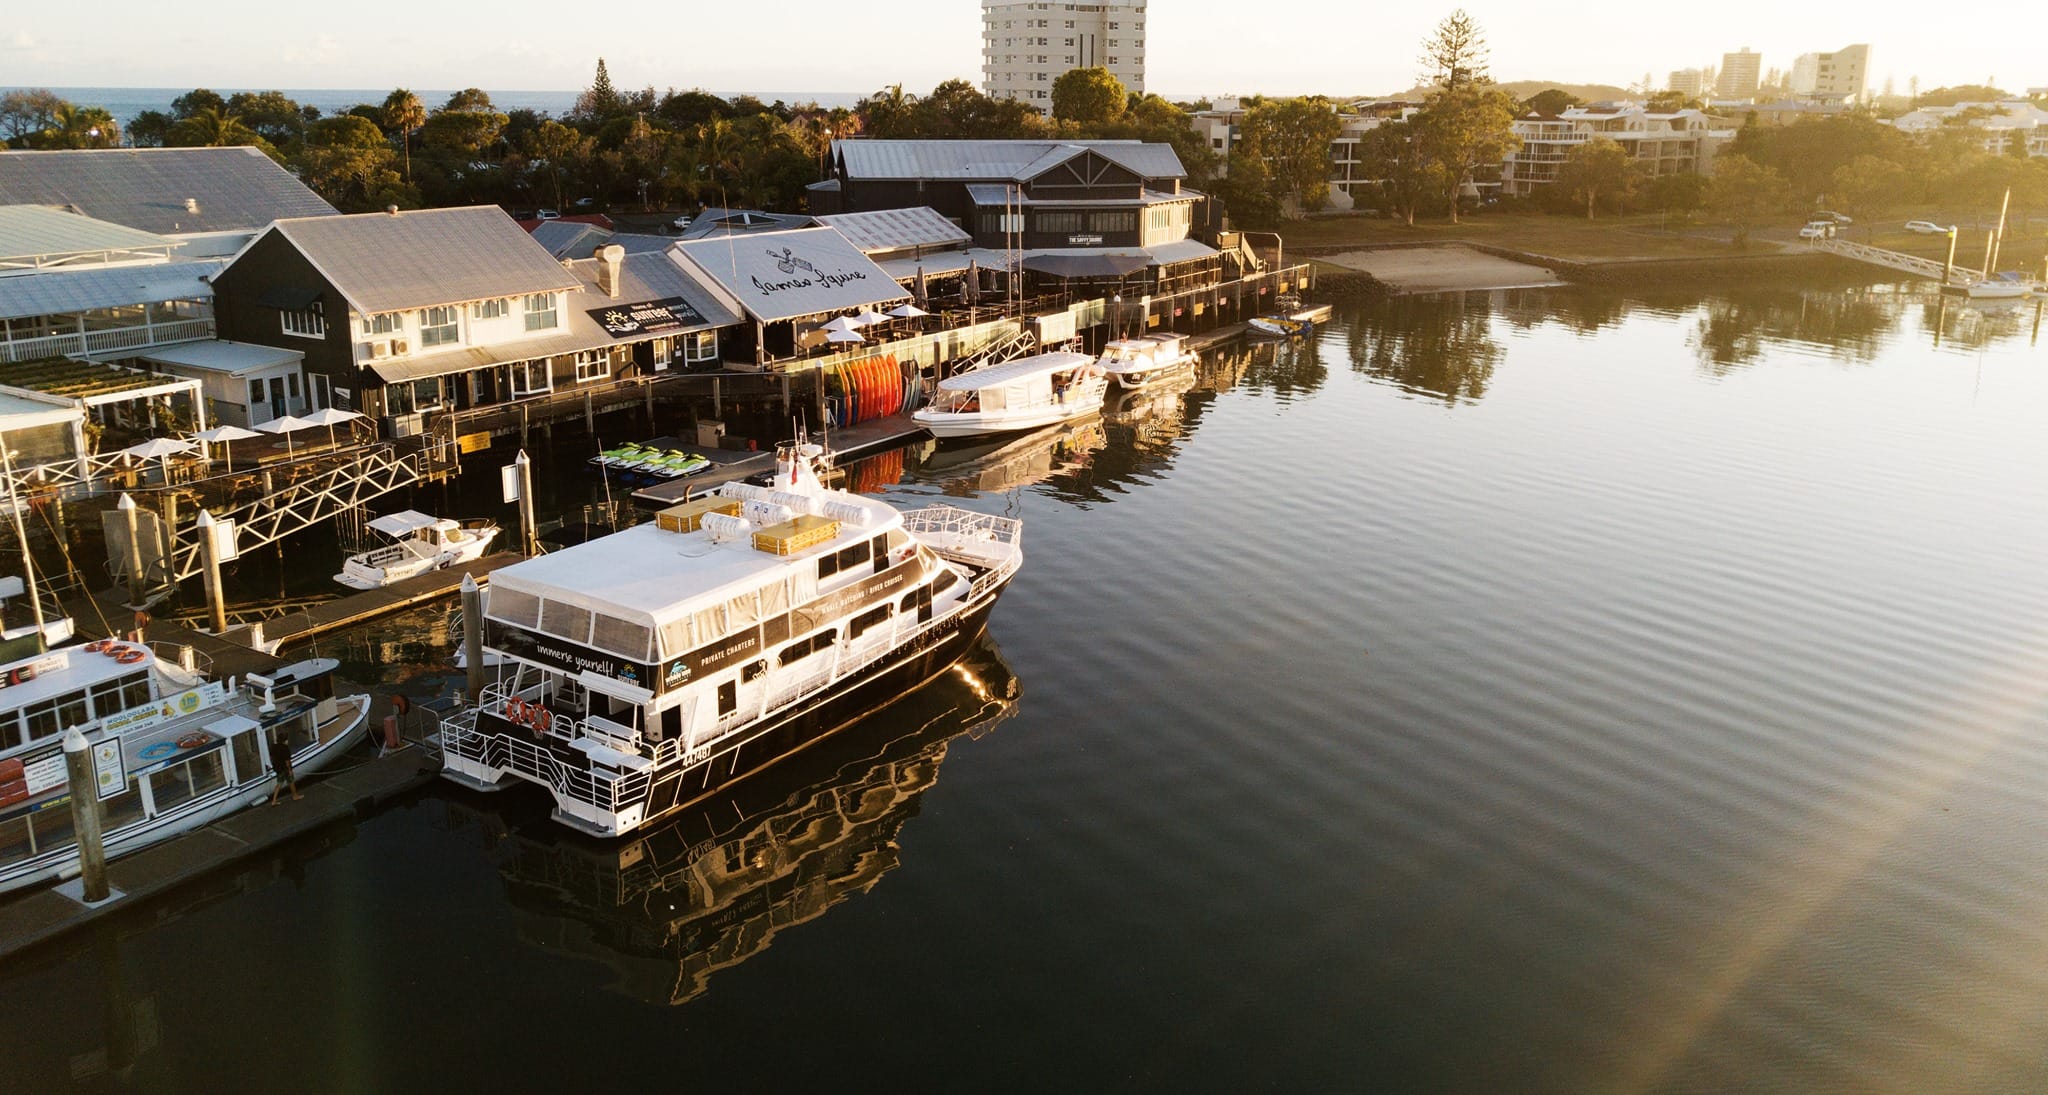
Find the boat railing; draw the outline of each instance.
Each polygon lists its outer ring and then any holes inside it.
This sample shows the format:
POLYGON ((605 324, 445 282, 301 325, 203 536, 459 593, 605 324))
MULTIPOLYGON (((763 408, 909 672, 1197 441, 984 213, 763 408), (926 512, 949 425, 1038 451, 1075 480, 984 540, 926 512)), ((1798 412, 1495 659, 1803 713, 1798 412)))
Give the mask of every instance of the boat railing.
POLYGON ((213 669, 212 658, 191 645, 158 640, 149 640, 145 644, 155 657, 185 670, 211 678, 213 669))

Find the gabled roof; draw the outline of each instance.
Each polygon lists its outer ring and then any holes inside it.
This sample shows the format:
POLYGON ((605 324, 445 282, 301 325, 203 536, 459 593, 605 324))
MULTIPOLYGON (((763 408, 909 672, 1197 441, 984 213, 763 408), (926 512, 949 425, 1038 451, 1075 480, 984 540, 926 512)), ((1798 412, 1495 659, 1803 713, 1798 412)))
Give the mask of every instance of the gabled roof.
POLYGON ((911 208, 824 215, 817 218, 820 222, 837 230, 863 252, 871 253, 927 246, 948 247, 972 242, 972 235, 930 207, 920 206, 911 208))
POLYGON ((593 224, 559 220, 541 221, 527 229, 534 240, 558 259, 588 258, 596 248, 609 241, 613 232, 593 224))
POLYGON ((910 294, 834 229, 821 227, 734 238, 707 239, 678 243, 672 252, 732 296, 751 317, 764 323, 909 299, 910 294))
POLYGON ((126 305, 182 300, 211 300, 214 292, 208 280, 227 265, 220 260, 48 271, 0 278, 0 318, 61 314, 126 305))
POLYGON ((165 258, 181 241, 47 206, 29 205, 0 205, 0 265, 30 265, 45 266, 92 257, 132 259, 142 251, 154 258, 165 258))
POLYGON ((694 216, 690 225, 679 235, 682 240, 694 240, 731 235, 782 231, 814 226, 816 221, 807 215, 763 212, 759 210, 741 209, 707 208, 694 216))
POLYGON ((280 220, 270 230, 284 237, 340 291, 355 311, 369 314, 574 288, 576 282, 549 253, 497 206, 468 207, 280 220))
POLYGON ((677 333, 739 324, 744 318, 712 288, 699 282, 666 251, 629 251, 620 267, 620 290, 617 297, 610 297, 597 288, 598 260, 586 259, 569 263, 567 268, 579 282, 577 290, 571 294, 566 305, 581 320, 586 312, 619 305, 679 298, 705 322, 685 325, 677 333))
POLYGON ((143 231, 170 235, 258 229, 278 218, 336 216, 338 212, 262 152, 252 147, 209 148, 0 151, 0 204, 34 204, 72 207, 88 216, 143 231))
POLYGON ((1023 181, 1086 151, 1092 151, 1146 179, 1184 177, 1187 173, 1170 144, 1133 141, 931 140, 879 140, 862 138, 833 142, 833 152, 843 166, 845 177, 856 179, 1002 180, 1023 181))

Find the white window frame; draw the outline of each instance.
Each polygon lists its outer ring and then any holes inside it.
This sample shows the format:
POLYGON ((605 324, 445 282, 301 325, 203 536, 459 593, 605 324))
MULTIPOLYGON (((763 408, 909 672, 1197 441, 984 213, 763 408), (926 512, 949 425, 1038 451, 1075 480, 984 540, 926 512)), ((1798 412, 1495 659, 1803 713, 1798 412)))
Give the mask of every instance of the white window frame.
POLYGON ((556 329, 559 325, 558 303, 555 294, 551 293, 525 295, 523 299, 523 307, 525 318, 525 329, 530 332, 556 329))
POLYGON ((718 330, 710 329, 690 333, 679 337, 683 340, 683 360, 688 363, 692 363, 717 360, 719 355, 718 338, 718 330))
POLYGON ((360 320, 361 333, 366 337, 373 338, 404 333, 403 315, 395 312, 386 312, 362 316, 360 320))
POLYGON ((601 350, 587 350, 578 352, 574 355, 575 375, 575 383, 580 384, 595 382, 609 379, 612 374, 612 359, 609 351, 601 350))
POLYGON ((460 306, 447 305, 421 308, 418 313, 420 347, 424 350, 436 347, 462 344, 461 311, 460 306))
POLYGON ((280 311, 281 330, 286 334, 304 338, 323 339, 326 332, 321 301, 315 300, 305 309, 280 311))
POLYGON ((509 367, 511 391, 515 397, 545 394, 553 391, 552 375, 552 359, 542 358, 510 363, 509 367), (541 386, 532 386, 533 373, 537 370, 543 382, 541 386))
POLYGON ((470 311, 472 319, 481 320, 498 318, 508 315, 510 310, 510 298, 494 298, 471 303, 470 311))

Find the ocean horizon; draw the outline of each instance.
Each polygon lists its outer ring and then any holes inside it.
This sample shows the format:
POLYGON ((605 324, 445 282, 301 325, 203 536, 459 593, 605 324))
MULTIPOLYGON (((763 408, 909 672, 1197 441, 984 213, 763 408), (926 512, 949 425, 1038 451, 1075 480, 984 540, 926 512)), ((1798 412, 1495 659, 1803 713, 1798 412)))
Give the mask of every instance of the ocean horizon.
MULTIPOLYGON (((124 125, 147 110, 168 111, 172 102, 194 88, 52 87, 4 86, 0 93, 24 90, 47 90, 76 105, 103 107, 124 125)), ((301 105, 317 107, 323 116, 342 113, 359 104, 379 104, 392 89, 332 88, 311 89, 218 87, 211 89, 224 97, 243 92, 279 91, 301 105)), ((506 90, 484 89, 500 111, 527 109, 558 117, 572 110, 581 90, 506 90)), ((765 102, 814 103, 827 107, 853 107, 865 93, 765 91, 712 91, 724 99, 747 93, 765 102)), ((457 89, 413 89, 429 110, 445 102, 457 89)))

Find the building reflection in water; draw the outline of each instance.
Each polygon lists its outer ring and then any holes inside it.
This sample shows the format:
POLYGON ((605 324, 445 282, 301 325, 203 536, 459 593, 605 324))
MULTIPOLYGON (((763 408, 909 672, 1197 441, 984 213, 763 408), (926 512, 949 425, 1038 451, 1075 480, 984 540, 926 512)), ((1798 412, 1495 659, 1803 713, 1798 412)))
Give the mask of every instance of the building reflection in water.
POLYGON ((1085 467, 1093 455, 1107 443, 1102 417, 1092 415, 1023 434, 964 441, 928 442, 921 448, 920 468, 925 478, 936 480, 945 494, 962 497, 1001 492, 1042 482, 1057 473, 1085 467))
POLYGON ((620 991, 649 1002, 678 1005, 705 993, 715 972, 739 964, 769 946, 778 933, 816 918, 841 901, 869 890, 899 862, 898 832, 917 811, 953 741, 963 734, 980 737, 1014 714, 1022 688, 992 640, 985 635, 952 668, 922 688, 801 753, 635 837, 607 842, 588 840, 539 819, 509 831, 489 812, 472 810, 469 819, 503 858, 501 870, 525 940, 555 953, 577 954, 613 968, 620 991))

